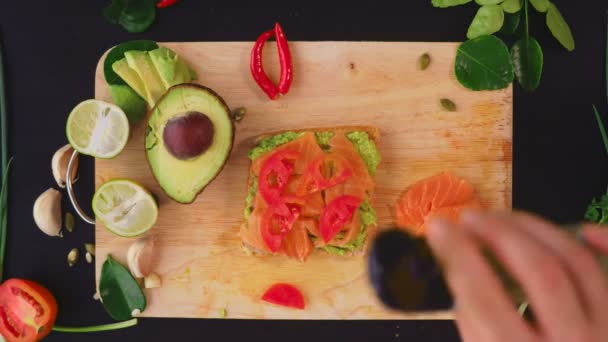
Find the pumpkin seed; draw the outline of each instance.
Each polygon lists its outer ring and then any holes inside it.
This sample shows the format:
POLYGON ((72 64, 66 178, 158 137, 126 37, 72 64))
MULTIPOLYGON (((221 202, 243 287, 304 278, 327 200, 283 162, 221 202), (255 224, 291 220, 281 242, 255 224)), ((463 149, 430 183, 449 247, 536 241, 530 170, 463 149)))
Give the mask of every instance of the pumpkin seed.
POLYGON ((69 232, 73 232, 75 224, 75 219, 72 213, 66 211, 64 219, 64 223, 65 229, 69 232))
POLYGON ((95 256, 95 245, 91 243, 85 243, 84 245, 86 252, 90 253, 93 256, 95 256))
POLYGON ((456 104, 452 101, 448 99, 444 98, 442 99, 440 99, 440 103, 443 109, 450 112, 455 112, 457 109, 456 104))
POLYGON ((79 258, 79 251, 77 248, 73 248, 68 254, 67 256, 67 260, 69 267, 72 267, 73 266, 78 262, 79 258))
POLYGON ((246 108, 244 107, 239 107, 235 109, 234 109, 231 114, 233 121, 238 122, 242 121, 247 112, 246 108))
POLYGON ((419 57, 418 60, 418 69, 421 70, 426 70, 430 64, 431 60, 430 55, 427 53, 425 53, 419 57))

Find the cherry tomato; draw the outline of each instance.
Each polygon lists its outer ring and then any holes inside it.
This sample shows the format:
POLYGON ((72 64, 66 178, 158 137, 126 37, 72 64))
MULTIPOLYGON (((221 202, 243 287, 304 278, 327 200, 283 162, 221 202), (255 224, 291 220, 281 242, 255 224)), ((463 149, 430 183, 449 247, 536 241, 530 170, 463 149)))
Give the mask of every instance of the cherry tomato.
POLYGON ((356 197, 348 195, 344 195, 336 198, 328 204, 322 213, 320 219, 320 233, 325 243, 331 241, 342 229, 346 224, 350 222, 355 212, 359 207, 362 200, 356 197))
POLYGON ((259 181, 259 185, 260 193, 264 199, 269 204, 273 204, 281 195, 294 171, 294 163, 300 154, 296 151, 280 150, 269 157, 260 170, 259 181))
POLYGON ((262 299, 267 302, 283 306, 299 309, 305 309, 305 304, 304 297, 298 288, 290 284, 282 283, 278 283, 273 285, 263 294, 262 299))
POLYGON ((39 284, 32 281, 20 279, 9 279, 0 286, 0 333, 8 342, 32 342, 39 341, 50 333, 55 321, 57 313, 57 304, 55 299, 51 293, 45 288, 39 284))
POLYGON ((352 176, 352 171, 347 160, 335 154, 327 154, 312 161, 303 175, 299 186, 296 193, 300 196, 309 195, 334 186, 344 182, 352 176))
POLYGON ((291 229, 301 213, 302 207, 305 203, 305 199, 294 196, 286 196, 280 198, 266 210, 261 222, 261 231, 262 237, 267 246, 272 252, 276 252, 281 248, 281 244, 286 235, 291 229))

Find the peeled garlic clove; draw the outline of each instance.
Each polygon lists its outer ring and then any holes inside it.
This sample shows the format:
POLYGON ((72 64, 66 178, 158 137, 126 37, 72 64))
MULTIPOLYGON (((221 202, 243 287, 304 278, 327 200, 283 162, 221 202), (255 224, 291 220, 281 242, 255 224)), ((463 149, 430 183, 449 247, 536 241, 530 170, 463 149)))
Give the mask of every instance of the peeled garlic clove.
POLYGON ((149 275, 144 278, 144 287, 148 289, 161 287, 161 279, 159 275, 153 272, 152 271, 149 275))
POLYGON ((153 252, 155 241, 155 237, 147 237, 138 240, 131 245, 127 253, 127 258, 129 269, 135 278, 142 278, 148 275, 152 271, 154 264, 154 252, 153 252))
MULTIPOLYGON (((69 144, 64 146, 57 150, 53 156, 52 161, 52 172, 55 179, 57 183, 60 188, 65 188, 66 184, 66 174, 69 161, 71 156, 73 152, 73 148, 69 144)), ((76 156, 72 166, 72 171, 71 175, 72 179, 72 183, 76 181, 76 176, 78 168, 79 157, 76 156)))
POLYGON ((33 216, 36 224, 41 231, 50 236, 57 236, 61 237, 62 218, 61 211, 61 200, 62 196, 60 192, 54 189, 50 188, 38 197, 34 204, 33 211, 33 216))

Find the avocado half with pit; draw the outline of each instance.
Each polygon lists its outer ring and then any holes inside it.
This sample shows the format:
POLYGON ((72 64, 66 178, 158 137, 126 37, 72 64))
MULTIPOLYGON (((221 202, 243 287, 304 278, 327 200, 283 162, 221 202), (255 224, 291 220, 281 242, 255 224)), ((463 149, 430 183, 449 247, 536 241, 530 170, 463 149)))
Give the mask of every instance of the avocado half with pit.
POLYGON ((204 188, 220 173, 230 154, 234 138, 234 128, 229 109, 224 100, 211 89, 195 84, 180 84, 170 88, 152 109, 148 122, 145 146, 148 162, 156 179, 165 193, 174 200, 181 203, 191 203, 204 188))

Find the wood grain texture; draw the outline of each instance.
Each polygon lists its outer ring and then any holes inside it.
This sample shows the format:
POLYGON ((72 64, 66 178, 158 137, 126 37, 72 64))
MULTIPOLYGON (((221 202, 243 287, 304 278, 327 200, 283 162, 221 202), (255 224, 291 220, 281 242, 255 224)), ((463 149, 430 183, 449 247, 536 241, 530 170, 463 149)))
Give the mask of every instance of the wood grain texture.
MULTIPOLYGON (((453 43, 358 42, 291 42, 295 73, 291 92, 277 101, 269 101, 251 78, 249 71, 250 42, 217 42, 213 43, 166 43, 186 60, 198 73, 200 83, 217 91, 232 108, 244 106, 248 112, 243 121, 237 125, 234 149, 224 171, 191 205, 181 205, 171 201, 161 192, 148 167, 144 151, 145 124, 136 125, 125 151, 114 160, 96 160, 96 186, 115 177, 135 178, 159 197, 160 215, 156 226, 147 233, 157 236, 158 263, 156 269, 162 278, 163 288, 147 290, 148 306, 142 315, 150 317, 219 317, 221 308, 226 308, 228 318, 319 319, 451 319, 451 312, 406 315, 385 310, 375 297, 367 281, 365 257, 342 258, 316 253, 304 264, 282 257, 248 256, 241 250, 238 227, 242 220, 249 161, 246 156, 256 136, 266 132, 300 128, 349 125, 374 125, 380 129, 380 149, 383 160, 376 177, 377 189, 374 199, 381 229, 392 225, 391 205, 405 188, 422 178, 447 170, 470 181, 478 191, 484 204, 493 208, 511 208, 512 185, 512 88, 490 92, 471 92, 460 86, 453 75, 453 62, 457 45, 453 43), (260 302, 259 297, 271 283, 286 281, 295 284, 305 293, 307 310, 291 310, 260 302), (417 58, 427 51, 433 60, 426 71, 417 71, 417 58), (455 113, 441 109, 440 98, 450 98, 458 107, 455 113)), ((132 240, 115 236, 98 223, 96 229, 96 273, 98 282, 101 266, 108 252, 122 262, 132 240)), ((96 98, 110 101, 100 61, 96 75, 96 98)), ((276 79, 278 74, 275 44, 268 44, 265 51, 269 72, 276 79)))

